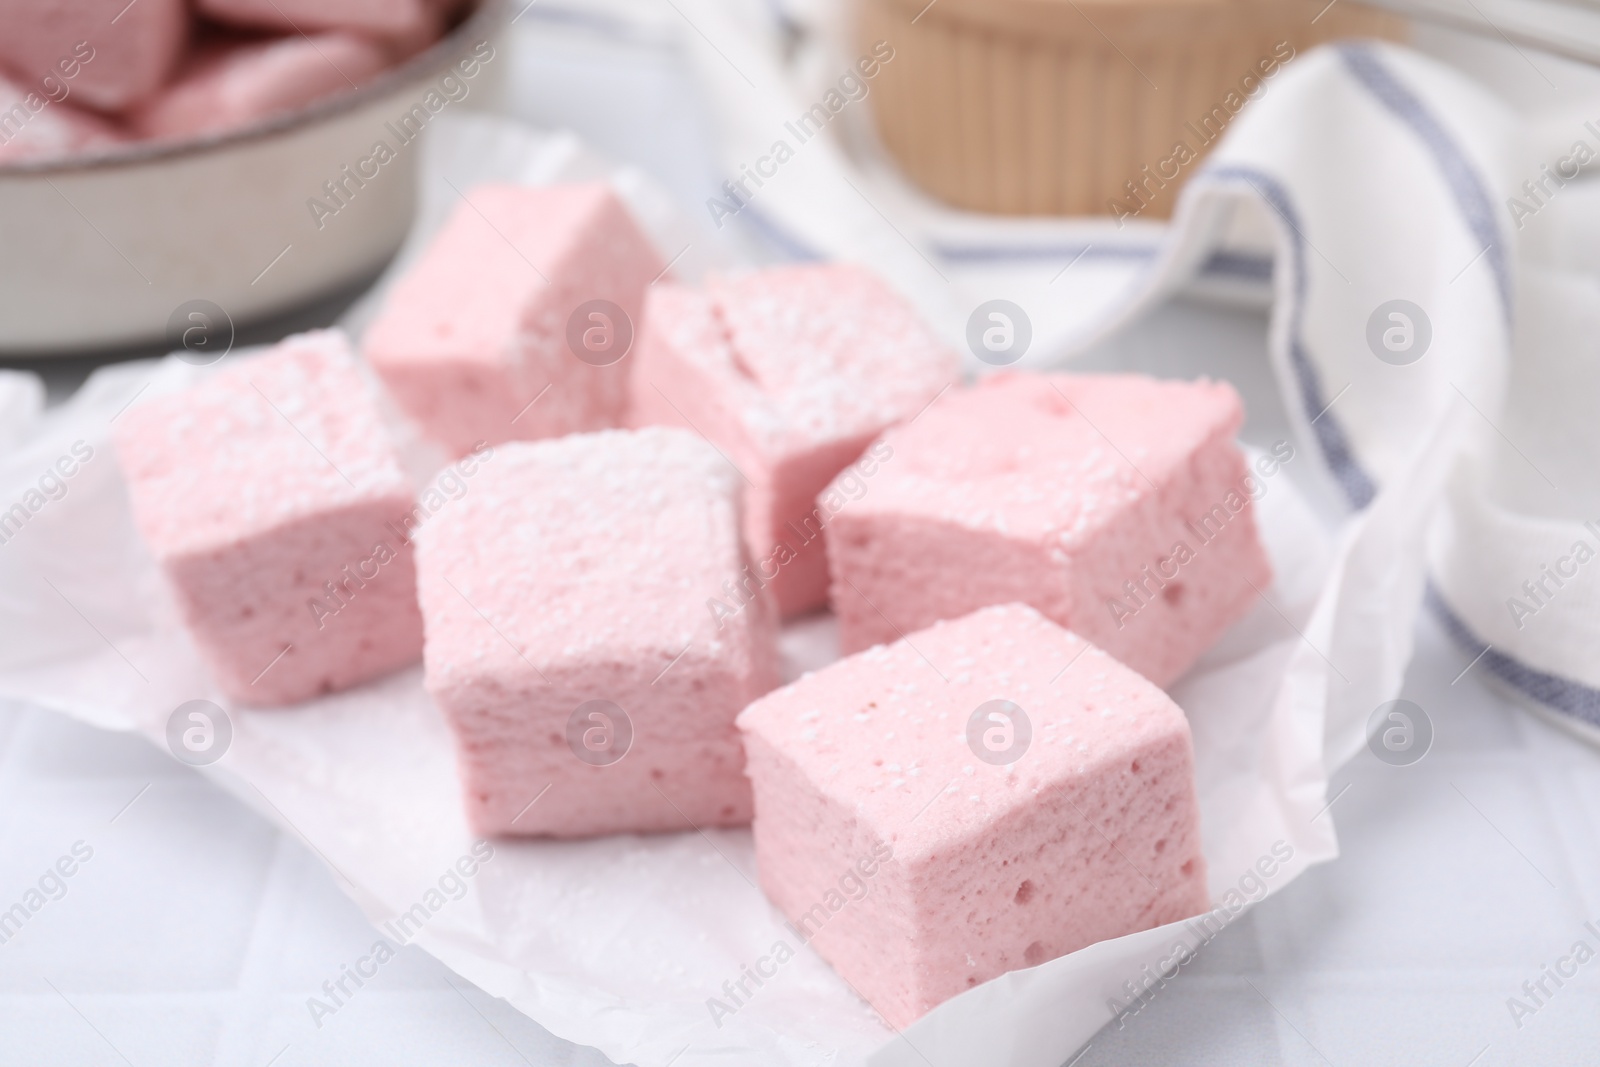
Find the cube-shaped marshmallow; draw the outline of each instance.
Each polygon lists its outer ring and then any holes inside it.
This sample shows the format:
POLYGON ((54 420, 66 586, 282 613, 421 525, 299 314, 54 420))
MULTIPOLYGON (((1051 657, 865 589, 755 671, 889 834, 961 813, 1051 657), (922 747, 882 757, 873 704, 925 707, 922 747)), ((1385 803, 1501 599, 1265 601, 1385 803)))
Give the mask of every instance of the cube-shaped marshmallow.
POLYGON ((137 527, 168 580, 191 636, 226 694, 241 703, 276 706, 339 690, 416 660, 422 649, 422 627, 407 527, 416 499, 378 415, 376 386, 363 376, 342 333, 327 331, 289 337, 265 355, 218 369, 199 385, 137 405, 120 416, 114 439, 137 527))
POLYGON ((750 797, 735 717, 748 702, 776 684, 776 626, 767 599, 758 596, 739 609, 717 609, 747 563, 739 534, 737 477, 710 445, 681 430, 654 428, 568 436, 554 441, 502 445, 459 503, 426 522, 419 535, 419 593, 426 622, 425 681, 455 734, 469 820, 478 834, 572 836, 670 830, 749 822, 750 797))
POLYGON ((1022 601, 1090 640, 1159 685, 1176 680, 1271 584, 1271 567, 1257 534, 1251 502, 1260 487, 1233 438, 1243 418, 1239 397, 1226 383, 1165 381, 1136 376, 1002 374, 943 397, 914 423, 889 433, 877 446, 893 452, 866 493, 837 514, 826 535, 843 650, 857 650, 991 604, 1022 601))
POLYGON ((816 499, 829 482, 861 457, 866 446, 887 427, 915 416, 943 389, 959 381, 959 357, 935 337, 912 307, 873 273, 853 264, 787 266, 712 280, 704 292, 657 286, 650 293, 632 386, 635 422, 686 426, 704 434, 731 458, 747 482, 746 532, 759 583, 770 584, 782 614, 788 617, 825 605, 829 573, 821 535, 833 512, 816 499))
POLYGON ((897 1029, 947 999, 1013 969, 1030 967, 1096 942, 1196 915, 1207 903, 1190 730, 1182 712, 1158 687, 1022 604, 988 608, 834 663, 753 703, 740 717, 755 798, 754 838, 761 887, 790 921, 789 933, 810 944, 897 1029))
POLYGON ((153 95, 171 74, 190 32, 186 0, 71 0, 0 0, 0 64, 46 97, 102 111, 120 111, 153 95))
POLYGON ((389 53, 377 42, 353 33, 334 32, 263 40, 214 38, 190 54, 172 83, 129 114, 129 125, 143 137, 176 139, 231 130, 301 107, 323 97, 368 83, 391 62, 389 53))
POLYGON ((645 287, 664 269, 656 252, 609 185, 596 183, 539 187, 492 185, 471 188, 416 265, 394 285, 382 312, 364 337, 363 351, 401 405, 431 437, 457 455, 478 442, 541 438, 620 425, 625 416, 627 368, 645 287))

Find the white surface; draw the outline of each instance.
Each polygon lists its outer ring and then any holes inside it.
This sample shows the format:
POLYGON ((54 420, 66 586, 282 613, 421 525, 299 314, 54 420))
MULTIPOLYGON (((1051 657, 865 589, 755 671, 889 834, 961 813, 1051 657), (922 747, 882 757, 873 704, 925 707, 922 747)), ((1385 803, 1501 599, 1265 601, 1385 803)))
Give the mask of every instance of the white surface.
POLYGON ((606 1064, 605 1058, 557 1043, 516 1010, 477 991, 417 948, 408 948, 319 1031, 311 1022, 304 1000, 370 948, 375 934, 316 857, 194 773, 143 741, 72 723, 56 714, 3 709, 0 718, 0 897, 9 906, 77 840, 94 849, 93 857, 67 883, 68 889, 0 950, 0 1063, 16 1067, 183 1064, 262 1066, 282 1052, 276 1064, 606 1064))

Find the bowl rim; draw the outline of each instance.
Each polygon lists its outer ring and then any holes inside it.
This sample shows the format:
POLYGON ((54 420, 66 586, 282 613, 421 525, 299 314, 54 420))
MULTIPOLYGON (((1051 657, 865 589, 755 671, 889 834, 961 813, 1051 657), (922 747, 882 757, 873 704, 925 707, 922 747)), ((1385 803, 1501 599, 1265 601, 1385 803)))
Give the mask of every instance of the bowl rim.
POLYGON ((44 176, 107 170, 206 155, 246 143, 266 140, 357 110, 453 65, 475 38, 486 42, 501 28, 511 0, 479 0, 470 14, 442 37, 422 51, 381 72, 374 80, 353 90, 333 93, 299 108, 268 117, 241 127, 181 140, 147 140, 122 143, 105 149, 53 159, 23 160, 0 164, 0 178, 44 176))

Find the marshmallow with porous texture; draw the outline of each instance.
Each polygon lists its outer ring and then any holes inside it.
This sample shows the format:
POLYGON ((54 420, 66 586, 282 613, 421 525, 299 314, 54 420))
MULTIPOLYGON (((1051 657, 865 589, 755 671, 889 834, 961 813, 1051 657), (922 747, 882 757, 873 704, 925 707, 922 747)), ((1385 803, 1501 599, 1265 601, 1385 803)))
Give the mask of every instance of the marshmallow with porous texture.
POLYGON ((903 1027, 950 997, 1011 970, 1030 967, 1101 941, 1198 915, 1207 903, 1190 730, 1182 712, 1162 691, 1101 651, 1021 604, 988 608, 837 662, 751 704, 740 716, 754 792, 754 843, 761 887, 790 921, 789 932, 812 945, 895 1028, 903 1027))
POLYGON ((363 85, 390 64, 389 53, 378 43, 353 33, 333 32, 308 37, 292 36, 263 41, 213 39, 194 51, 170 86, 130 114, 129 123, 142 137, 174 139, 232 130, 307 105, 321 98, 363 85))
POLYGON ((401 406, 433 440, 459 455, 478 440, 534 439, 618 426, 625 418, 627 369, 645 287, 664 269, 656 252, 613 190, 604 183, 540 186, 485 185, 466 190, 454 213, 411 269, 397 281, 363 341, 364 352, 401 406))
POLYGON ((120 144, 125 138, 115 127, 91 113, 75 108, 69 103, 53 101, 38 89, 26 89, 0 75, 0 163, 30 160, 61 159, 120 144))
POLYGON ((943 389, 959 380, 959 357, 936 338, 907 302, 870 271, 853 264, 783 267, 712 280, 704 292, 658 285, 649 296, 633 383, 633 421, 692 427, 719 446, 748 480, 746 534, 760 582, 769 582, 784 616, 797 614, 826 604, 828 575, 821 530, 832 520, 832 501, 819 505, 818 494, 891 424, 914 417, 943 389))
POLYGON ((189 35, 189 14, 183 0, 7 0, 0 0, 0 66, 46 93, 59 97, 58 87, 65 87, 73 103, 100 111, 120 111, 152 96, 171 75, 189 35))
POLYGON ((423 32, 437 32, 445 5, 435 0, 198 0, 197 7, 202 15, 228 25, 293 33, 333 30, 347 30, 386 37, 407 38, 423 32))
POLYGON ((421 652, 422 624, 416 601, 414 564, 404 525, 414 508, 414 495, 378 415, 376 389, 362 374, 342 333, 326 331, 290 337, 262 356, 212 371, 197 386, 132 407, 117 420, 115 442, 137 528, 170 583, 189 633, 229 698, 256 705, 285 704, 345 688, 414 661, 421 652))
POLYGON ((1006 374, 945 395, 914 423, 884 435, 893 453, 863 498, 839 513, 826 532, 843 651, 857 650, 989 604, 1022 601, 1089 639, 1161 686, 1176 680, 1232 623, 1242 617, 1273 578, 1256 530, 1251 499, 1260 487, 1233 438, 1243 418, 1239 397, 1226 383, 1167 381, 1135 376, 1006 374))
POLYGON ((748 702, 776 684, 776 629, 771 607, 760 597, 734 617, 714 617, 706 602, 738 577, 746 561, 739 534, 737 478, 711 446, 682 430, 655 428, 573 435, 549 442, 503 444, 460 502, 426 521, 419 534, 419 592, 426 624, 425 681, 456 737, 467 812, 475 833, 574 837, 617 832, 673 831, 749 822, 750 796, 735 717, 748 702))

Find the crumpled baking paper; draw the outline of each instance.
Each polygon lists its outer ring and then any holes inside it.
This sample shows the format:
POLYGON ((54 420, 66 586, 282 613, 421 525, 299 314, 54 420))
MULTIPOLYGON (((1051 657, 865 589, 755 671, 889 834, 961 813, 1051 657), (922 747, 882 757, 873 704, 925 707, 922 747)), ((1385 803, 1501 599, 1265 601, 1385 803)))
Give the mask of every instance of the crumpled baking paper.
MULTIPOLYGON (((757 888, 749 831, 727 830, 570 842, 474 841, 462 817, 451 740, 414 667, 357 689, 281 710, 230 709, 231 746, 205 773, 311 847, 388 940, 412 942, 560 1036, 640 1067, 728 1064, 1011 1065, 1057 1067, 1164 970, 1170 976, 1241 910, 1338 852, 1325 790, 1329 768, 1351 755, 1365 725, 1330 695, 1357 678, 1393 697, 1405 663, 1419 585, 1422 520, 1443 476, 1443 448, 1387 487, 1367 510, 1331 533, 1294 487, 1305 453, 1263 482, 1256 512, 1277 576, 1262 601, 1171 691, 1192 722, 1211 892, 1220 909, 1209 917, 1114 939, 964 992, 897 1035, 805 946, 727 1016, 707 1005, 790 932, 757 888)), ((58 711, 104 728, 139 732, 165 748, 169 716, 184 702, 204 698, 225 706, 184 633, 133 526, 108 434, 126 408, 215 372, 171 358, 102 368, 70 402, 36 420, 21 444, 0 453, 0 509, 21 502, 27 518, 0 541, 0 695, 58 711)), ((439 128, 428 172, 461 188, 484 178, 538 182, 605 173, 569 136, 541 137, 496 119, 466 117, 439 128)), ((835 657, 832 620, 824 616, 789 625, 782 636, 789 677, 835 657)), ((678 250, 671 210, 636 174, 610 174, 669 257, 678 250)), ((443 214, 432 199, 411 250, 443 214)))

